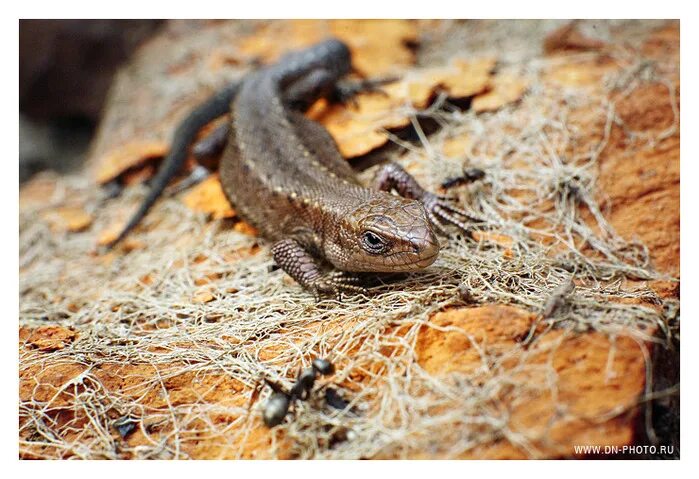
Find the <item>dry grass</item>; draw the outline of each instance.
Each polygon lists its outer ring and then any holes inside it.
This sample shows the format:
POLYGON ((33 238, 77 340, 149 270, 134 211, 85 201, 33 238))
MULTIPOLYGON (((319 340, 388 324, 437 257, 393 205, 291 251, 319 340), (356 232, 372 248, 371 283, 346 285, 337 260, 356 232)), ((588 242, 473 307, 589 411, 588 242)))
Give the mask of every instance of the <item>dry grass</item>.
MULTIPOLYGON (((145 247, 107 257, 95 254, 95 235, 126 214, 142 197, 144 188, 129 188, 121 200, 101 204, 100 194, 84 175, 56 178, 56 189, 46 203, 24 205, 20 212, 20 326, 34 327, 48 323, 74 328, 79 338, 68 346, 48 352, 22 346, 19 369, 26 388, 20 401, 20 451, 27 456, 51 458, 191 457, 197 440, 217 441, 220 457, 242 457, 261 426, 260 413, 268 390, 248 409, 252 393, 263 375, 290 387, 297 368, 315 357, 331 357, 338 370, 331 379, 353 406, 341 412, 316 401, 301 404, 292 419, 277 428, 272 447, 263 454, 313 458, 407 457, 419 453, 453 457, 503 437, 527 450, 527 438, 509 429, 507 415, 490 406, 506 391, 556 387, 550 383, 536 384, 521 380, 528 367, 550 372, 553 366, 527 363, 528 345, 537 340, 537 332, 504 354, 483 353, 482 367, 469 374, 430 375, 417 363, 415 347, 420 330, 436 311, 466 304, 461 294, 466 290, 472 304, 503 303, 540 313, 556 289, 574 278, 576 287, 551 317, 540 319, 537 326, 578 332, 594 330, 608 336, 629 335, 643 343, 663 340, 656 331, 669 331, 669 311, 677 302, 662 299, 649 287, 626 288, 628 279, 670 279, 652 270, 645 246, 619 237, 605 219, 602 192, 595 190, 599 156, 605 148, 612 123, 619 122, 611 96, 622 88, 626 96, 653 73, 624 57, 624 70, 606 81, 608 96, 592 96, 578 89, 548 89, 542 80, 545 59, 517 72, 530 80, 531 90, 519 104, 488 115, 460 111, 441 101, 427 111, 414 111, 415 118, 430 117, 441 125, 439 132, 407 146, 399 160, 433 188, 466 165, 480 167, 487 173, 483 181, 453 189, 453 194, 487 220, 485 230, 509 237, 511 244, 454 237, 447 241, 438 261, 424 273, 380 281, 366 295, 319 302, 286 279, 282 270, 270 271, 269 243, 231 229, 225 220, 208 223, 174 199, 163 200, 136 235, 145 247), (97 217, 90 231, 75 234, 54 234, 40 218, 42 211, 70 202, 82 203, 97 217), (31 386, 31 377, 62 365, 77 365, 78 375, 71 375, 50 392, 31 386), (143 437, 138 443, 125 442, 114 434, 113 421, 122 416, 132 417, 143 437), (202 397, 174 398, 168 384, 177 377, 191 377, 202 397), (206 399, 221 383, 205 386, 210 376, 239 385, 237 394, 219 402, 206 399), (575 111, 587 111, 597 120, 598 132, 581 131, 569 118, 575 111), (463 154, 450 157, 440 154, 445 140, 468 135, 463 154), (118 389, 105 384, 105 371, 123 371, 124 381, 118 389), (191 301, 203 288, 214 297, 208 303, 191 301)), ((655 138, 639 138, 633 148, 653 148, 655 138)))

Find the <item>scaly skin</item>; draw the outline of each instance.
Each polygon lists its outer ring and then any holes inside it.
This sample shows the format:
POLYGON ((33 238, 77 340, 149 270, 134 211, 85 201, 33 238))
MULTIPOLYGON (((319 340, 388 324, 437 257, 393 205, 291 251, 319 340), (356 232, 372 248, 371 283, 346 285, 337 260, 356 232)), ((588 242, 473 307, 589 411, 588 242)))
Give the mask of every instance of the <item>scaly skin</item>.
POLYGON ((298 282, 317 296, 363 291, 353 276, 341 272, 403 272, 419 270, 433 264, 439 252, 439 244, 433 228, 441 229, 440 223, 449 222, 466 230, 465 219, 472 219, 466 213, 449 205, 448 200, 425 191, 415 180, 397 165, 388 164, 377 178, 377 189, 365 188, 358 183, 349 165, 341 156, 333 140, 323 127, 303 116, 301 112, 319 98, 336 93, 337 83, 351 68, 350 54, 347 46, 336 40, 329 40, 305 50, 287 55, 278 63, 250 74, 243 80, 231 105, 230 131, 220 166, 220 176, 224 192, 241 216, 260 230, 264 236, 276 242, 271 251, 277 264, 298 282), (340 271, 322 275, 318 259, 324 259, 340 271), (394 189, 400 196, 389 194, 394 189))

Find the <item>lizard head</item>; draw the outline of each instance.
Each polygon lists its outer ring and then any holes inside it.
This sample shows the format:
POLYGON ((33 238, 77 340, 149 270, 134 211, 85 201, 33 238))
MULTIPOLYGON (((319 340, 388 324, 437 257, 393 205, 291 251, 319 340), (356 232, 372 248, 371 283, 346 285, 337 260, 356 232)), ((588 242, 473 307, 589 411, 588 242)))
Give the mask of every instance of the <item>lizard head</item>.
POLYGON ((436 259, 440 248, 439 243, 421 203, 379 191, 375 197, 362 204, 341 219, 338 224, 337 233, 330 238, 326 237, 325 250, 326 258, 336 267, 345 271, 364 272, 404 272, 420 270, 432 264, 436 259))

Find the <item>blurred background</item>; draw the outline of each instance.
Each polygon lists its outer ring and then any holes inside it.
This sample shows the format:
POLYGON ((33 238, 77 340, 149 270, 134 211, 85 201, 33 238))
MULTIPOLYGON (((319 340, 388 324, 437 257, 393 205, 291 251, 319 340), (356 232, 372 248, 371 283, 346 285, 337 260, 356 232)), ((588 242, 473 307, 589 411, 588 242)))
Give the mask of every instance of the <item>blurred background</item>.
POLYGON ((20 100, 19 123, 20 127, 19 172, 20 183, 29 179, 33 174, 46 169, 67 172, 79 166, 83 161, 100 116, 113 77, 117 70, 141 44, 159 30, 164 24, 164 20, 19 20, 19 94, 20 100))

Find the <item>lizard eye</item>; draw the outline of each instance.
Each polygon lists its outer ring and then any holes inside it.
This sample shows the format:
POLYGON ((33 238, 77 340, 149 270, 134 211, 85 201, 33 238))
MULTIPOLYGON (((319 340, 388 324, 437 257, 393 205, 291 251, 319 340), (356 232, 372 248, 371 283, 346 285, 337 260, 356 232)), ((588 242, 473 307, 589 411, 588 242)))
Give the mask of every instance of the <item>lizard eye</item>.
POLYGON ((364 248, 370 253, 377 254, 381 253, 387 249, 387 243, 377 234, 373 232, 369 231, 365 231, 362 236, 362 240, 364 248))

